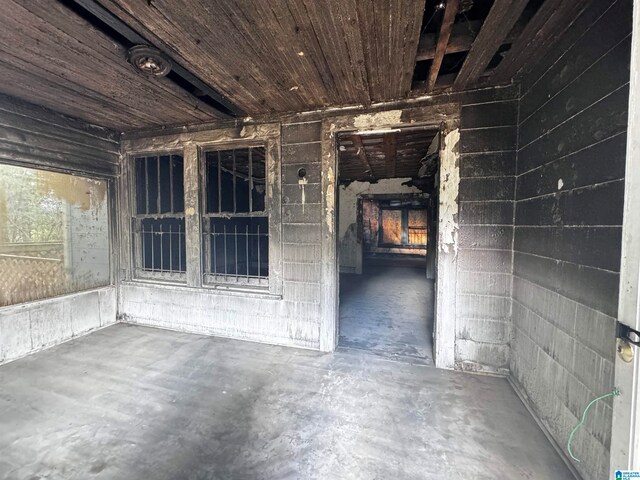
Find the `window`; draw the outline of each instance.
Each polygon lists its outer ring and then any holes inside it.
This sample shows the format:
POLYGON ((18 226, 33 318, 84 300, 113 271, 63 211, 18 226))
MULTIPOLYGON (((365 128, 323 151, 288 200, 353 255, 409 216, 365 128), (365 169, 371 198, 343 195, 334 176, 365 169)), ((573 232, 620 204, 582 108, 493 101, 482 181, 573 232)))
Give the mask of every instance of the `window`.
POLYGON ((62 295, 110 284, 110 257, 107 182, 78 176, 0 164, 0 306, 4 306, 62 295))
POLYGON ((223 150, 207 151, 204 156, 203 217, 204 278, 206 284, 230 283, 244 285, 268 285, 269 267, 269 222, 266 206, 266 166, 264 145, 223 150))
POLYGON ((137 276, 184 280, 186 267, 185 223, 184 208, 184 164, 182 155, 164 155, 135 157, 135 202, 133 224, 133 229, 136 240, 135 264, 137 276))
POLYGON ((395 246, 409 248, 424 248, 427 244, 427 211, 423 209, 395 207, 384 207, 379 209, 379 246, 395 246))

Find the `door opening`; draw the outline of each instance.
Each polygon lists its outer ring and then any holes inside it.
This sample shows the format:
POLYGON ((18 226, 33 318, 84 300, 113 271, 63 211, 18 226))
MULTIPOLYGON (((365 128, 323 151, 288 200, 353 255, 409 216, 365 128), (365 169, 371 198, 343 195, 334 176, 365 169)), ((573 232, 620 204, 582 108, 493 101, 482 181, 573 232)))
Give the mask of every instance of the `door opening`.
POLYGON ((338 135, 338 253, 340 273, 339 310, 339 347, 364 350, 382 356, 418 363, 433 364, 433 338, 435 291, 435 230, 437 222, 437 183, 439 144, 438 129, 408 128, 385 133, 368 135, 345 133, 338 135))

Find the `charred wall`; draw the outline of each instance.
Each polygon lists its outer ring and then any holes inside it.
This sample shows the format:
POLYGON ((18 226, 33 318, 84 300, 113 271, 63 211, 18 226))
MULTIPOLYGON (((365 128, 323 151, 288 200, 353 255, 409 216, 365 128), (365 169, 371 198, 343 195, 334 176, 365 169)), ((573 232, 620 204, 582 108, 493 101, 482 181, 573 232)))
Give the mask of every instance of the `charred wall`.
POLYGON ((455 364, 462 369, 507 373, 509 364, 509 343, 511 328, 511 288, 512 246, 517 124, 517 91, 513 89, 498 89, 490 93, 468 94, 461 106, 460 135, 459 237, 455 364))
MULTIPOLYGON (((612 390, 622 221, 632 7, 632 0, 619 0, 615 2, 594 2, 565 33, 555 50, 556 55, 547 58, 522 79, 519 118, 513 276, 513 335, 510 367, 515 382, 528 398, 536 413, 561 445, 565 445, 571 429, 590 400, 612 390)), ((583 461, 575 465, 585 479, 607 478, 612 416, 611 401, 598 404, 574 444, 574 454, 583 461)))

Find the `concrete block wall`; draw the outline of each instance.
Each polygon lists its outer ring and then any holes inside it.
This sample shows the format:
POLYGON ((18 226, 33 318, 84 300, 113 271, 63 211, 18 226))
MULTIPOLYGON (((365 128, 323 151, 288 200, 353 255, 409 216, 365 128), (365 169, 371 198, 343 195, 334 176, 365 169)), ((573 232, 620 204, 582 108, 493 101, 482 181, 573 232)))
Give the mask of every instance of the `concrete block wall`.
POLYGON ((282 190, 282 203, 269 208, 282 210, 282 296, 265 293, 236 292, 129 281, 121 283, 119 313, 122 321, 182 331, 214 335, 268 343, 315 349, 320 349, 321 239, 321 121, 283 124, 281 130, 281 164, 276 167, 281 172, 282 190), (299 185, 298 170, 303 167, 306 171, 306 185, 299 185))
POLYGON ((52 346, 116 322, 116 290, 114 286, 102 288, 55 298, 7 307, 0 308, 0 364, 7 362, 52 346))
POLYGON ((460 148, 458 279, 456 314, 456 339, 455 360, 458 369, 507 373, 509 366, 509 345, 511 329, 511 294, 512 248, 518 100, 516 89, 499 89, 494 91, 467 94, 462 101, 460 124, 460 148))
MULTIPOLYGON (((515 383, 525 394, 536 413, 560 445, 565 445, 571 430, 590 400, 610 391, 614 387, 615 323, 617 309, 624 180, 632 0, 618 0, 614 2, 592 2, 565 33, 554 52, 522 78, 519 118, 513 276, 513 332, 510 367, 515 383)), ((598 404, 591 412, 585 428, 576 437, 573 450, 581 462, 574 465, 585 479, 608 478, 612 410, 611 401, 598 404)))

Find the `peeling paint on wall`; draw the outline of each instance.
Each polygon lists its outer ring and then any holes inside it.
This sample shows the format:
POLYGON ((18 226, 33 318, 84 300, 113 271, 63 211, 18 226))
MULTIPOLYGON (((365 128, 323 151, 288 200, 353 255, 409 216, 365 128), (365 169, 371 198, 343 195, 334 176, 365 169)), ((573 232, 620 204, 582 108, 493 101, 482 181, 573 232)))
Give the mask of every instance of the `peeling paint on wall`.
POLYGON ((378 128, 383 125, 394 125, 401 124, 402 110, 390 110, 390 111, 368 114, 362 114, 354 117, 354 127, 361 129, 365 129, 373 127, 377 127, 378 128))
POLYGON ((335 195, 333 192, 333 187, 336 181, 333 167, 329 167, 326 174, 326 180, 325 185, 328 185, 327 190, 325 193, 326 204, 325 211, 325 221, 327 225, 329 234, 333 234, 333 230, 334 226, 333 217, 335 213, 335 195))
POLYGON ((458 192, 460 179, 458 157, 457 153, 460 136, 459 128, 456 128, 446 134, 444 141, 444 147, 440 159, 440 180, 439 203, 439 244, 441 252, 448 253, 451 251, 456 254, 458 249, 458 192))

